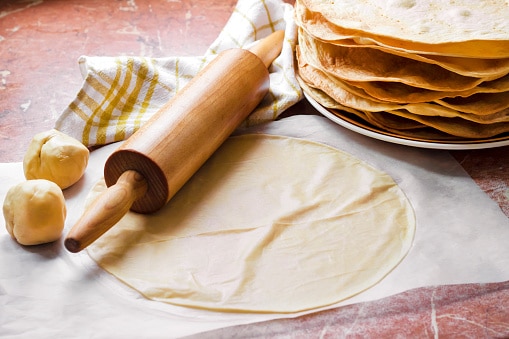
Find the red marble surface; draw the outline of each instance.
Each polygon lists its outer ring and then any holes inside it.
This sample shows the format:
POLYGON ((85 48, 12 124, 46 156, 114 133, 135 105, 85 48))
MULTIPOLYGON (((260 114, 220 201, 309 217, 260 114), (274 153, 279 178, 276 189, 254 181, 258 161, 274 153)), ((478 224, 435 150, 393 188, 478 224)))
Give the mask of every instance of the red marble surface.
MULTIPOLYGON (((226 23, 237 0, 118 0, 114 1, 92 0, 1 0, 0 5, 0 162, 21 162, 29 141, 35 133, 52 128, 56 118, 77 93, 82 81, 77 65, 79 55, 136 55, 154 57, 177 55, 201 55, 226 23)), ((383 300, 349 306, 298 318, 231 328, 211 333, 212 337, 268 337, 291 338, 346 337, 356 338, 377 337, 397 337, 428 338, 439 337, 472 338, 496 338, 509 337, 509 282, 486 284, 429 287, 406 292, 383 300)), ((477 183, 501 208, 509 217, 509 146, 487 150, 455 151, 451 153, 477 183)), ((318 114, 307 103, 301 102, 285 114, 318 114)))
POLYGON ((292 319, 275 320, 257 324, 235 326, 193 336, 197 338, 290 338, 294 339, 325 338, 493 338, 509 338, 509 282, 499 284, 448 286, 438 286, 422 288, 408 291, 395 296, 374 301, 355 304, 292 319))
POLYGON ((0 5, 0 162, 21 161, 27 146, 34 133, 52 128, 56 118, 71 101, 80 88, 82 80, 77 63, 78 57, 82 55, 104 55, 108 56, 129 55, 157 57, 179 55, 201 55, 216 37, 228 19, 235 5, 236 0, 206 1, 155 1, 47 0, 19 1, 1 0, 0 5))

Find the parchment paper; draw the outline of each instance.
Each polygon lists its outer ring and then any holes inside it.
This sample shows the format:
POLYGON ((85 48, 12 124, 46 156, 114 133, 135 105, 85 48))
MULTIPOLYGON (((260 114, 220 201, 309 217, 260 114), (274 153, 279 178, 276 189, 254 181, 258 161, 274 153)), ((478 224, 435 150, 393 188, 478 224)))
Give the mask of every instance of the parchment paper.
MULTIPOLYGON (((287 135, 325 143, 350 153, 391 175, 407 195, 416 212, 417 230, 413 248, 401 264, 378 285, 334 307, 385 297, 413 288, 441 284, 496 282, 509 280, 509 245, 509 220, 494 202, 485 195, 447 151, 414 148, 383 142, 353 133, 320 116, 295 116, 242 131, 243 132, 287 135)), ((146 300, 97 267, 84 251, 78 254, 68 253, 63 247, 61 240, 51 244, 29 247, 19 246, 6 232, 3 216, 0 220, 0 336, 14 336, 18 338, 75 337, 111 338, 122 337, 166 338, 184 336, 227 326, 300 315, 232 314, 189 309, 146 300)), ((82 213, 82 204, 91 186, 101 177, 105 158, 119 145, 110 145, 92 153, 86 174, 78 184, 65 191, 68 213, 64 235, 82 213)), ((0 198, 2 202, 8 189, 13 185, 24 180, 21 163, 0 164, 0 198)))

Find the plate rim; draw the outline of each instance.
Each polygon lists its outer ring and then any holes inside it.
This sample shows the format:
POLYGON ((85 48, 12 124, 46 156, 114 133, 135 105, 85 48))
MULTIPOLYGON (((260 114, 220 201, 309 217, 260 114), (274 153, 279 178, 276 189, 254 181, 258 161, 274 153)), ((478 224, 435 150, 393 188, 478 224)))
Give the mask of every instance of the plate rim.
POLYGON ((470 143, 468 142, 462 143, 430 142, 414 140, 392 136, 369 130, 351 123, 335 115, 315 100, 307 93, 303 91, 304 96, 309 103, 320 113, 330 120, 343 127, 359 134, 379 140, 396 144, 414 147, 431 149, 454 150, 465 150, 484 149, 508 146, 509 144, 509 135, 506 140, 502 140, 470 143))

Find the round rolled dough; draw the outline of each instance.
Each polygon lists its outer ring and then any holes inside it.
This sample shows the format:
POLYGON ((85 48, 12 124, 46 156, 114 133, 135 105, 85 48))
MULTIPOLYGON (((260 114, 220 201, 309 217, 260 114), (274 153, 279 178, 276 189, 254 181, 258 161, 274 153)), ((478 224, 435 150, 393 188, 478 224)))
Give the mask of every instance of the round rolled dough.
MULTIPOLYGON (((103 268, 150 299, 178 305, 204 309, 241 312, 267 312, 290 313, 331 305, 364 291, 384 278, 406 255, 412 244, 415 228, 415 217, 409 201, 391 177, 348 154, 326 145, 295 138, 252 134, 230 138, 161 211, 150 215, 141 215, 130 212, 116 225, 88 248, 89 255, 103 268)), ((89 201, 106 188, 101 182, 90 192, 89 201)))

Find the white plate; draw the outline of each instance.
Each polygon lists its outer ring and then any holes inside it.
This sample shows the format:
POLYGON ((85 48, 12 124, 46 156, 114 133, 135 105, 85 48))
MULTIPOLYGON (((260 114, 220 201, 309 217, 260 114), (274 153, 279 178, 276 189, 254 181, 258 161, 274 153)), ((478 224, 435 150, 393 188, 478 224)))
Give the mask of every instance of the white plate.
POLYGON ((509 145, 509 136, 499 138, 483 139, 472 141, 467 141, 447 142, 428 140, 424 141, 411 139, 403 136, 398 136, 390 135, 384 131, 373 128, 368 129, 361 124, 355 124, 340 117, 334 114, 314 100, 314 99, 304 91, 304 95, 313 107, 326 117, 343 127, 363 135, 376 139, 388 142, 404 145, 422 148, 452 150, 463 150, 482 149, 499 147, 509 145))

